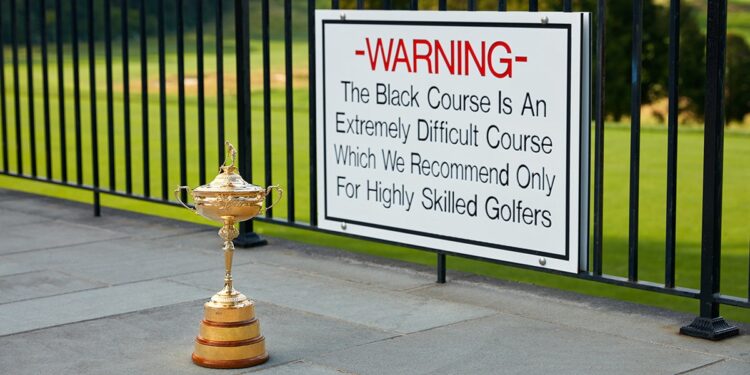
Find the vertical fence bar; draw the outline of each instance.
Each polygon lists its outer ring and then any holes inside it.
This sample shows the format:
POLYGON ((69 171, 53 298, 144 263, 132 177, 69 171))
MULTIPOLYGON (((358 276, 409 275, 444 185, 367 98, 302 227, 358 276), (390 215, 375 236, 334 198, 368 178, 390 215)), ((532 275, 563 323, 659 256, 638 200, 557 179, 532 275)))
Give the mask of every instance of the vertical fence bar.
MULTIPOLYGON (((387 10, 391 10, 392 9, 392 5, 391 0, 383 0, 383 9, 387 10)), ((310 0, 308 2, 308 4, 312 4, 313 9, 314 11, 314 1, 310 0)))
POLYGON ((130 58, 128 44, 129 37, 128 26, 128 0, 121 0, 120 5, 120 27, 122 31, 122 77, 123 117, 123 121, 125 136, 125 191, 129 196, 133 191, 133 180, 131 146, 130 127, 130 58))
POLYGON ((43 93, 43 108, 44 112, 43 123, 45 141, 44 145, 45 153, 45 177, 48 181, 52 179, 51 139, 50 141, 51 128, 49 97, 49 80, 47 44, 46 11, 46 0, 40 0, 39 24, 41 36, 42 77, 43 93))
POLYGON ((498 3, 498 11, 506 11, 507 9, 507 1, 505 0, 499 0, 498 3))
MULTIPOLYGON (((309 80, 309 158, 310 180, 309 192, 310 210, 310 222, 311 226, 317 226, 317 214, 318 210, 317 203, 317 162, 316 157, 317 151, 316 138, 317 134, 316 125, 316 99, 315 95, 316 89, 316 80, 315 63, 316 59, 315 52, 315 0, 308 0, 308 58, 309 80)), ((388 0, 386 5, 390 8, 390 3, 388 0)))
POLYGON ((165 53, 165 29, 164 6, 164 0, 159 0, 158 5, 158 44, 159 66, 159 91, 160 113, 160 149, 161 171, 161 199, 165 201, 169 200, 167 145, 167 114, 166 91, 165 53))
POLYGON ((200 186, 206 183, 206 163, 205 156, 206 152, 205 127, 205 92, 204 69, 204 52, 203 17, 203 0, 197 0, 196 29, 196 35, 198 87, 198 138, 199 168, 198 172, 200 186))
POLYGON ((128 16, 128 0, 121 0, 121 10, 122 54, 121 58, 123 67, 123 109, 125 162, 125 176, 126 192, 129 196, 132 192, 132 174, 131 135, 130 112, 129 61, 129 39, 128 16))
POLYGON ((410 10, 419 10, 419 0, 410 0, 410 10))
POLYGON ((738 328, 730 325, 720 316, 720 305, 715 298, 720 292, 721 229, 722 217, 723 154, 724 136, 724 82, 727 17, 727 0, 708 1, 707 24, 706 68, 706 85, 704 141, 703 191, 701 270, 700 315, 689 325, 681 328, 680 333, 713 340, 718 340, 739 334, 738 328))
POLYGON ((597 48, 597 74, 596 81, 595 111, 596 115, 595 124, 595 156, 594 167, 595 171, 594 194, 594 223, 593 230, 594 234, 593 261, 593 273, 596 275, 602 275, 603 217, 603 187, 604 177, 603 173, 604 155, 604 131, 605 85, 605 65, 606 55, 605 51, 606 41, 606 0, 599 0, 597 8, 597 40, 596 44, 597 48))
MULTIPOLYGON (((7 128, 7 107, 5 87, 5 65, 4 48, 5 48, 3 31, 4 25, 2 16, 5 12, 0 12, 0 111, 2 111, 2 116, 0 120, 2 139, 3 172, 9 172, 8 151, 7 128)), ((0 3, 0 7, 4 4, 0 3)))
MULTIPOLYGON (((178 79, 178 130, 179 160, 180 168, 179 172, 180 186, 187 186, 186 133, 185 94, 185 87, 184 83, 185 77, 184 54, 184 21, 183 0, 177 0, 176 6, 177 8, 177 57, 178 79)), ((187 192, 183 188, 180 193, 182 201, 187 201, 187 192)))
MULTIPOLYGON (((73 70, 74 102, 74 121, 76 158, 75 162, 76 168, 76 182, 79 186, 83 184, 82 145, 81 113, 80 82, 79 57, 79 47, 78 22, 71 22, 72 28, 73 70)), ((77 21, 78 17, 78 9, 77 4, 78 0, 71 0, 71 14, 77 21)))
POLYGON ((88 0, 88 8, 87 21, 88 33, 88 53, 89 75, 90 105, 91 117, 90 121, 92 162, 92 178, 94 205, 94 216, 100 216, 101 212, 100 208, 99 177, 98 144, 97 105, 96 100, 97 96, 96 87, 95 39, 94 22, 94 11, 93 0, 88 0))
POLYGON ((446 254, 438 251, 437 256, 437 263, 436 268, 437 274, 437 278, 436 282, 443 285, 446 281, 446 254))
POLYGON ((670 0, 669 53, 668 102, 668 157, 667 164, 666 227, 665 272, 665 287, 674 289, 675 283, 676 203, 677 183, 678 111, 679 93, 678 93, 679 59, 680 0, 670 0))
MULTIPOLYGON (((252 129, 250 108, 251 104, 250 90, 249 27, 248 0, 235 0, 235 24, 237 81, 238 133, 240 149, 238 154, 240 174, 248 178, 252 178, 252 129)), ((235 240, 235 244, 240 247, 250 247, 263 245, 267 242, 253 232, 253 225, 251 220, 240 223, 239 237, 235 240)))
POLYGON ((443 11, 447 10, 447 0, 439 0, 438 5, 438 10, 443 11))
POLYGON ((563 11, 566 12, 571 12, 572 10, 572 1, 570 0, 564 0, 563 3, 563 11))
MULTIPOLYGON (((271 130, 271 97, 270 74, 270 44, 269 21, 269 0, 263 0, 261 13, 262 41, 263 86, 264 118, 264 161, 265 183, 266 187, 272 185, 272 153, 271 130)), ((272 204, 272 198, 269 193, 266 197, 266 208, 272 204)), ((273 215, 271 210, 266 210, 266 217, 271 218, 273 215)))
POLYGON ((467 3, 467 9, 470 11, 474 11, 477 9, 477 5, 476 0, 469 0, 467 3))
POLYGON ((287 199, 287 222, 295 222, 295 199, 294 188, 295 182, 294 153, 294 128, 293 81, 292 58, 292 13, 291 0, 284 0, 284 39, 285 55, 285 87, 286 137, 287 199))
POLYGON ((529 5, 528 7, 529 11, 534 12, 538 11, 538 0, 529 0, 529 5))
POLYGON ((33 54, 31 36, 31 1, 27 0, 25 10, 25 38, 27 62, 27 77, 28 85, 27 89, 28 95, 28 104, 30 149, 31 159, 31 177, 37 177, 36 140, 34 94, 33 63, 33 54))
POLYGON ((11 32, 12 56, 14 92, 14 106, 15 128, 16 158, 16 172, 19 176, 23 174, 23 145, 21 141, 21 120, 20 97, 19 67, 18 48, 17 21, 18 17, 17 13, 16 0, 11 0, 10 4, 11 32))
POLYGON ((339 0, 332 0, 331 3, 332 10, 333 9, 339 9, 340 7, 339 0))
POLYGON ((106 84, 107 92, 106 96, 107 102, 107 143, 108 157, 109 191, 115 191, 116 187, 115 166, 114 122, 113 78, 112 67, 112 42, 111 19, 111 0, 105 0, 105 43, 106 65, 106 84))
POLYGON ((218 145, 217 149, 219 162, 223 162, 225 155, 225 149, 224 145, 225 137, 224 100, 224 84, 223 61, 223 5, 222 0, 217 0, 215 4, 216 8, 216 57, 217 79, 217 121, 218 145))
POLYGON ((356 8, 362 10, 360 9, 364 9, 364 0, 357 0, 356 3, 356 8))
POLYGON ((630 158, 629 239, 628 280, 633 281, 638 281, 638 248, 639 192, 640 146, 640 136, 641 78, 643 0, 634 0, 632 4, 633 18, 633 28, 631 64, 631 133, 630 158))
POLYGON ((41 42, 42 72, 43 98, 43 108, 44 112, 43 123, 44 135, 45 139, 44 143, 45 157, 45 179, 51 181, 52 177, 51 138, 50 140, 51 132, 50 107, 49 86, 49 71, 48 62, 47 39, 46 16, 46 0, 40 0, 39 19, 39 23, 41 42))
POLYGON ((139 25, 140 53, 141 85, 141 97, 142 145, 143 193, 144 197, 150 197, 150 146, 148 99, 148 76, 146 22, 146 13, 145 0, 140 0, 139 7, 139 25))
MULTIPOLYGON (((56 12, 56 46, 57 68, 58 92, 58 112, 60 147, 61 182, 67 182, 67 149, 65 107, 64 74, 63 45, 62 40, 63 36, 62 27, 62 0, 56 0, 55 4, 56 12)), ((80 174, 80 169, 75 173, 80 174)), ((48 163, 49 169, 52 163, 48 163)))

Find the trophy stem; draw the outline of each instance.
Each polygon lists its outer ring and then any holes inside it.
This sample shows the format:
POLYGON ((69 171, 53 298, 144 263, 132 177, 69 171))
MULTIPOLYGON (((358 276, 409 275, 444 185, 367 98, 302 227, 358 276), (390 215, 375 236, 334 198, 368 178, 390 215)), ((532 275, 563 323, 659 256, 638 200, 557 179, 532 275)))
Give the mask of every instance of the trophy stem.
POLYGON ((225 284, 224 287, 227 291, 231 292, 233 289, 233 285, 231 272, 234 248, 233 244, 231 240, 225 241, 224 245, 225 265, 225 276, 224 280, 225 284))
POLYGON ((234 225, 235 223, 233 217, 224 217, 224 226, 219 230, 219 234, 224 241, 224 248, 223 246, 225 261, 225 270, 224 287, 220 294, 230 295, 234 294, 233 281, 231 274, 234 248, 233 239, 237 237, 239 233, 238 232, 234 225))

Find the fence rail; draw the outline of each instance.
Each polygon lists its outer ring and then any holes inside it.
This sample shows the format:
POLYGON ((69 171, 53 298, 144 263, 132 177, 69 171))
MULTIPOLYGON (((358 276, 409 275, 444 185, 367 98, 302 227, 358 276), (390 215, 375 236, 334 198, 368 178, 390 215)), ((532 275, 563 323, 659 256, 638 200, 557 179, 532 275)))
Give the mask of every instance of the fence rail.
MULTIPOLYGON (((250 8, 249 0, 218 1, 184 0, 148 2, 140 0, 132 7, 127 1, 55 0, 52 5, 40 0, 0 0, 0 98, 2 150, 2 175, 72 187, 93 193, 94 214, 99 217, 101 193, 167 205, 178 205, 170 196, 171 187, 195 181, 203 185, 211 172, 205 167, 223 158, 222 139, 238 137, 240 174, 251 177, 260 165, 266 185, 279 178, 273 163, 283 158, 280 169, 285 169, 287 195, 285 215, 275 216, 269 211, 259 221, 321 231, 317 226, 316 99, 315 48, 307 50, 307 93, 295 94, 298 78, 294 68, 295 42, 305 36, 296 34, 292 15, 300 3, 284 0, 282 15, 272 19, 268 0, 260 0, 260 79, 252 78, 250 8), (273 93, 271 43, 283 43, 283 101, 273 93), (186 64, 195 65, 197 100, 194 110, 186 105, 186 64), (48 46, 50 34, 54 37, 57 92, 50 87, 48 46), (254 112, 252 82, 262 81, 260 117, 254 112), (207 95, 206 64, 214 64, 215 93, 207 95), (12 89, 6 92, 6 43, 10 48, 12 89), (103 98, 97 55, 105 48, 103 98), (283 118, 273 118, 272 101, 284 102, 283 118), (130 35, 137 34, 137 64, 131 60, 130 35), (270 29, 282 22, 282 41, 271 40, 270 29), (43 90, 41 101, 34 91, 40 67, 43 90), (262 123, 263 140, 253 139, 254 123, 262 123), (295 115, 295 105, 308 105, 306 119, 295 115), (19 43, 25 43, 26 63, 19 62, 19 43), (213 48, 217 61, 206 60, 206 47, 213 48), (167 34, 168 22, 174 22, 175 40, 167 34), (100 125, 100 101, 104 100, 105 121, 100 125), (176 85, 167 70, 177 64, 176 85), (167 53, 167 44, 176 44, 176 57, 167 53), (208 13, 216 28, 204 30, 208 13), (136 107, 140 107, 140 128, 134 123, 136 107), (41 145, 35 123, 42 118, 41 145), (21 92, 21 72, 26 72, 25 92, 21 92), (156 52, 156 78, 150 75, 156 52), (197 170, 189 170, 189 159, 197 162, 197 170), (186 32, 186 16, 195 29, 186 32), (51 112, 57 99, 56 125, 51 112), (11 149, 15 151, 15 166, 11 165, 11 149), (150 89, 159 94, 151 103, 150 89), (233 24, 233 35, 227 35, 226 28, 233 24), (86 49, 87 60, 82 59, 80 48, 86 49), (225 57, 235 55, 234 67, 225 57), (262 148, 261 161, 253 147, 262 148), (170 163, 170 156, 176 153, 177 164, 170 163), (89 99, 82 95, 88 82, 89 99), (113 26, 119 30, 120 40, 116 40, 113 26), (72 102, 72 124, 67 115, 72 102), (54 19, 54 28, 48 28, 49 19, 54 19), (112 48, 119 42, 119 56, 112 48), (130 74, 134 66, 140 74, 130 74)), ((700 300, 700 315, 692 325, 683 328, 684 333, 716 339, 737 333, 719 317, 720 304, 750 308, 749 298, 720 294, 723 160, 723 87, 727 0, 709 1, 707 13, 706 115, 705 119, 701 269, 700 289, 680 287, 675 284, 676 253, 678 108, 679 94, 680 0, 670 0, 666 215, 663 283, 640 280, 638 270, 641 91, 643 28, 643 0, 632 0, 630 168, 627 278, 603 273, 605 101, 606 97, 607 1, 598 0, 595 9, 575 9, 594 13, 593 129, 593 212, 591 270, 572 277, 700 300)), ((265 242, 253 232, 253 222, 241 223, 238 246, 254 246, 265 242)), ((314 47, 314 0, 306 2, 306 44, 314 47)), ((445 282, 446 254, 468 256, 416 247, 437 253, 437 282, 445 282)), ((562 0, 559 11, 573 11, 572 0, 562 0)), ((528 12, 540 9, 537 0, 528 0, 528 12)), ((477 1, 466 1, 466 11, 477 11, 477 1)), ((410 0, 407 9, 420 10, 420 1, 410 0)), ((442 11, 448 9, 447 0, 439 0, 436 7, 442 11)), ((496 10, 506 11, 507 1, 498 0, 496 10)), ((385 9, 392 9, 394 4, 387 0, 378 3, 385 9)), ((356 0, 356 9, 366 9, 364 0, 356 0)), ((333 0, 330 8, 339 8, 339 1, 333 0)))

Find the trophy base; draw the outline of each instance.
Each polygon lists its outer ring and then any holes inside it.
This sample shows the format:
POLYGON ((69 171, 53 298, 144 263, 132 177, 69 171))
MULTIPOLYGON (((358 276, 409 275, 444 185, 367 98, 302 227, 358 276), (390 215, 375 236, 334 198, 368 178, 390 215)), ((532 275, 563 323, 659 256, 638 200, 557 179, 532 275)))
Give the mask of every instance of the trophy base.
POLYGON ((269 358, 267 354, 263 356, 259 357, 240 360, 211 360, 205 359, 193 354, 192 359, 194 363, 202 367, 220 369, 231 369, 251 367, 265 363, 269 358))
POLYGON ((246 299, 229 304, 220 303, 214 298, 204 305, 204 318, 200 324, 200 332, 195 341, 195 348, 191 358, 196 365, 211 368, 242 368, 258 365, 267 361, 269 357, 265 348, 265 340, 260 331, 259 321, 255 317, 254 306, 253 302, 246 299))

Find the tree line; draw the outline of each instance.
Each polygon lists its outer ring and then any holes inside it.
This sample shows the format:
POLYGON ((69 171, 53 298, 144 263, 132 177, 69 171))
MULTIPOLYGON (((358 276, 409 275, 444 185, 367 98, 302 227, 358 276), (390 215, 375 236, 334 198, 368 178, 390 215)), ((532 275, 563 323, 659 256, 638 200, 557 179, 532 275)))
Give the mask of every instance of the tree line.
MULTIPOLYGON (((605 65, 606 87, 605 111, 608 118, 617 121, 630 114, 631 89, 632 2, 619 1, 607 1, 605 65)), ((680 14, 680 40, 678 85, 680 118, 684 121, 700 122, 704 113, 705 67, 705 33, 700 24, 701 11, 691 3, 683 1, 680 14)), ((644 0, 643 17, 642 71, 641 97, 644 105, 659 102, 667 96, 668 83, 669 8, 654 0, 644 0)), ((750 111, 750 60, 750 47, 744 38, 730 33, 727 37, 725 90, 725 113, 727 121, 741 121, 750 111)), ((15 14, 10 13, 10 0, 0 0, 0 20, 3 44, 7 47, 11 39, 11 17, 15 18, 18 41, 21 47, 25 42, 25 22, 24 13, 27 1, 18 0, 15 14)), ((55 1, 47 0, 43 11, 39 0, 31 1, 32 43, 39 43, 41 39, 39 31, 43 16, 46 25, 48 41, 55 41, 55 1)), ((79 40, 85 41, 88 33, 86 1, 77 0, 77 13, 73 15, 71 1, 62 1, 62 19, 79 23, 79 40)), ((306 1, 292 1, 295 39, 306 39, 306 1)), ((272 38, 281 38, 284 22, 272 22, 283 17, 283 1, 270 1, 271 27, 272 38)), ((130 0, 126 9, 130 38, 138 37, 139 13, 139 0, 130 0)), ((158 1, 146 1, 146 30, 149 35, 156 36, 158 21, 158 1)), ((194 32, 198 19, 194 0, 185 0, 183 9, 186 34, 194 32)), ((175 0, 165 0, 165 31, 172 37, 177 29, 175 0)), ((251 37, 260 37, 260 0, 250 0, 251 37)), ((120 38, 122 9, 120 1, 112 1, 111 6, 111 25, 114 37, 120 38)), ((225 37, 233 37, 233 1, 223 1, 225 37)), ((597 0, 574 0, 572 9, 591 11, 594 18, 591 25, 596 25, 597 0)), ((202 23, 213 25, 216 19, 215 2, 203 0, 202 23)), ((562 0, 539 0, 539 11, 562 10, 562 0)), ((94 17, 97 42, 103 40, 105 23, 104 17, 94 17)), ((508 0, 508 10, 528 10, 528 0, 508 0)), ((498 1, 494 0, 476 0, 478 10, 496 10, 498 1)), ((394 9, 409 9, 411 0, 389 0, 394 9)), ((438 0, 420 0, 419 9, 438 9, 438 0)), ((447 1, 449 9, 466 9, 467 1, 447 1)), ((380 9, 384 4, 383 0, 366 0, 365 8, 380 9)), ((104 2, 93 1, 95 15, 104 15, 104 2)), ((356 7, 357 0, 340 0, 340 7, 351 9, 356 7)), ((70 25, 63 28, 63 39, 72 39, 70 25)), ((331 1, 318 0, 317 7, 322 8, 330 6, 331 1)), ((208 34, 213 28, 206 28, 208 34)))

